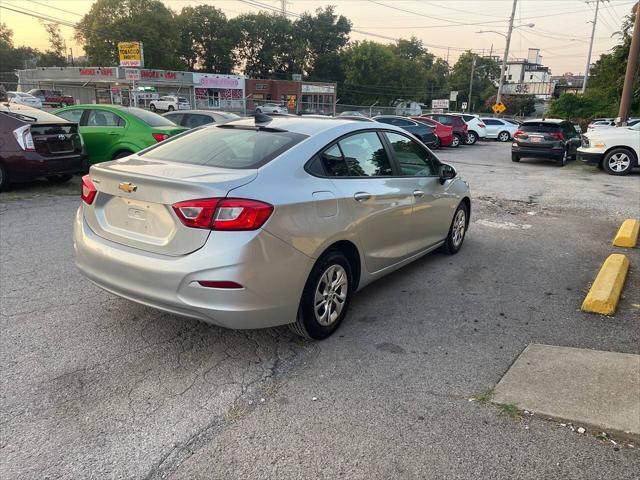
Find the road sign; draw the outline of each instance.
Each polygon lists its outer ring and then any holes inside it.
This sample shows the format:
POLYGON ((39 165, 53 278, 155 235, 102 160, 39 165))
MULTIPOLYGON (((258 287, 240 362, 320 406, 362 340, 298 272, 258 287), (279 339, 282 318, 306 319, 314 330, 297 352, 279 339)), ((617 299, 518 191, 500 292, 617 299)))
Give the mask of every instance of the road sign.
POLYGON ((465 111, 467 109, 468 103, 466 102, 462 102, 461 107, 462 110, 465 111))
POLYGON ((130 80, 140 80, 140 71, 137 69, 132 69, 126 68, 125 71, 125 79, 130 80))
POLYGON ((432 102, 432 109, 442 108, 443 109, 448 109, 449 107, 449 99, 433 99, 432 102))
POLYGON ((499 114, 504 112, 506 110, 506 106, 501 102, 499 103, 497 103, 492 106, 492 109, 495 114, 499 114))

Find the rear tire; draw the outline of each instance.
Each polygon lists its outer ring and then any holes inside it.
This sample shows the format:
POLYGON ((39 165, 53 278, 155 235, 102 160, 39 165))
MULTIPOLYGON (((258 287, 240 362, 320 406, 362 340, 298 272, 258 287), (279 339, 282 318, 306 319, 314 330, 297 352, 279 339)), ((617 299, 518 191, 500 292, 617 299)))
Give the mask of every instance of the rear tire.
POLYGON ((473 131, 469 131, 467 135, 467 139, 466 144, 469 145, 474 145, 477 141, 478 137, 476 133, 473 131))
POLYGON ((616 148, 607 153, 602 163, 604 171, 610 175, 621 176, 629 174, 634 166, 634 159, 631 153, 627 150, 623 148, 616 148))
POLYGON ((497 139, 501 142, 506 142, 510 140, 511 138, 511 137, 508 131, 503 131, 499 133, 497 139))
POLYGON ((520 157, 517 155, 512 153, 511 158, 512 161, 515 162, 520 162, 520 157))
POLYGON ((175 110, 173 106, 171 105, 168 106, 168 111, 171 112, 175 110))
POLYGON ((337 250, 330 250, 320 257, 311 271, 304 288, 297 316, 296 322, 289 325, 290 330, 300 336, 316 340, 321 340, 328 337, 339 327, 347 312, 354 284, 351 266, 343 253, 337 250))
POLYGON ((458 148, 459 146, 462 142, 462 138, 459 134, 455 134, 454 133, 453 138, 451 145, 452 148, 458 148))
POLYGON ((469 215, 468 208, 465 202, 461 202, 455 212, 451 224, 447 238, 442 248, 448 254, 452 255, 458 253, 462 246, 468 226, 469 220, 469 215))
POLYGON ((63 184, 67 182, 71 179, 73 175, 71 174, 64 174, 60 175, 46 176, 46 180, 52 184, 63 184))
POLYGON ((9 180, 8 175, 6 169, 2 163, 0 163, 0 192, 6 191, 8 188, 9 184, 9 180))

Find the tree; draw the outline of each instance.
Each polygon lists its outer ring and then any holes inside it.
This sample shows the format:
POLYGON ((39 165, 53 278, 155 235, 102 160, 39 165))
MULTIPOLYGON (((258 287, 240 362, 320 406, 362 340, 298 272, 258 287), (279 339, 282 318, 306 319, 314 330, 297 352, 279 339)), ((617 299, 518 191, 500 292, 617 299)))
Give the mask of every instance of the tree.
POLYGON ((337 55, 348 43, 352 24, 346 17, 335 15, 335 6, 316 9, 315 16, 305 12, 294 24, 294 34, 298 40, 303 42, 303 66, 304 72, 315 78, 321 79, 334 77, 328 76, 334 69, 331 62, 335 61, 337 55))
POLYGON ((236 55, 240 63, 244 62, 244 72, 247 76, 261 78, 269 77, 286 78, 292 73, 301 72, 304 61, 304 47, 294 35, 293 25, 290 20, 280 15, 260 12, 256 14, 246 14, 238 16, 229 22, 234 30, 238 35, 238 41, 236 47, 236 55))
MULTIPOLYGON (((13 36, 13 31, 7 27, 4 23, 0 23, 0 64, 2 72, 11 72, 15 70, 35 67, 37 58, 41 54, 37 50, 30 47, 14 47, 13 36)), ((15 89, 15 83, 8 84, 9 89, 15 89)), ((9 81, 14 82, 13 74, 9 81)))
POLYGON ((42 67, 51 66, 64 66, 67 64, 66 57, 66 44, 60 32, 60 27, 58 24, 48 23, 41 21, 49 37, 50 48, 39 56, 37 63, 37 65, 42 67))
POLYGON ((178 19, 180 31, 180 41, 177 53, 188 70, 203 69, 201 70, 225 73, 230 73, 234 66, 233 50, 238 40, 238 36, 222 11, 210 5, 199 5, 195 7, 187 6, 182 9, 178 19))
POLYGON ((86 15, 78 22, 76 29, 76 37, 84 46, 85 53, 91 62, 97 65, 116 65, 118 61, 117 43, 127 41, 143 41, 145 67, 150 68, 170 69, 179 68, 180 63, 176 53, 179 41, 178 23, 173 12, 158 0, 97 0, 86 15))
MULTIPOLYGON (((535 108, 536 100, 535 95, 503 95, 501 97, 501 101, 506 107, 505 114, 511 115, 526 116, 530 115, 535 112, 535 108)), ((484 103, 484 110, 487 112, 492 112, 491 108, 496 102, 497 97, 494 93, 486 99, 484 103)))
POLYGON ((458 91, 458 102, 467 101, 469 111, 479 108, 484 104, 486 99, 497 91, 497 89, 492 80, 499 77, 500 71, 500 67, 496 61, 492 59, 478 56, 478 55, 468 51, 460 55, 449 76, 448 83, 449 89, 458 91), (472 64, 475 58, 476 65, 474 69, 473 82, 473 97, 469 100, 469 90, 471 75, 472 64))

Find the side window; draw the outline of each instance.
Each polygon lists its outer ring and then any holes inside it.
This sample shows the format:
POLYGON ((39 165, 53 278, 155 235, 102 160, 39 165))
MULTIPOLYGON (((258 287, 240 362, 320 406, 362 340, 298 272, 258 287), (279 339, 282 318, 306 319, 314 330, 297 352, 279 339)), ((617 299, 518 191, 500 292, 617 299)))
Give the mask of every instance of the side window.
POLYGON ((184 123, 184 117, 187 115, 180 113, 173 113, 175 114, 164 115, 165 119, 166 118, 177 125, 185 126, 184 123))
POLYGON ((84 110, 78 109, 74 109, 76 110, 70 110, 58 113, 57 116, 61 117, 71 122, 73 122, 79 124, 81 120, 84 110))
POLYGON ((439 116, 435 118, 437 119, 436 120, 441 123, 447 125, 451 125, 452 123, 452 121, 450 121, 449 117, 443 116, 439 116))
POLYGON ((336 177, 343 176, 349 176, 348 168, 341 151, 338 145, 334 145, 321 154, 321 160, 328 175, 336 177))
POLYGON ((487 125, 503 125, 503 123, 498 120, 490 119, 484 119, 483 122, 487 125))
POLYGON ((198 114, 185 114, 185 126, 188 128, 194 128, 211 123, 213 123, 213 119, 209 116, 198 114))
POLYGON ((427 150, 422 147, 416 142, 406 136, 390 132, 385 133, 391 145, 403 176, 434 176, 438 175, 438 167, 439 163, 435 157, 427 150))
POLYGON ((388 124, 393 124, 393 123, 395 120, 396 119, 388 118, 379 118, 375 120, 378 122, 388 124))
POLYGON ((374 132, 367 132, 365 133, 355 134, 344 139, 339 142, 340 148, 343 152, 350 176, 389 176, 393 175, 391 165, 379 136, 374 132))
POLYGON ((397 126, 402 127, 414 126, 415 124, 409 121, 402 119, 393 119, 392 124, 397 126))
POLYGON ((93 127, 119 127, 124 125, 123 120, 119 116, 112 112, 107 111, 95 110, 90 110, 89 113, 86 126, 93 127))

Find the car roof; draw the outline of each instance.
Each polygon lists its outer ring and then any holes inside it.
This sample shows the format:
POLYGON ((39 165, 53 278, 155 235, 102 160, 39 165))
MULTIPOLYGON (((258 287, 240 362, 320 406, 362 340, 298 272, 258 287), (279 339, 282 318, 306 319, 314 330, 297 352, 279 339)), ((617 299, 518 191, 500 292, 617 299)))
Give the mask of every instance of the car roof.
MULTIPOLYGON (((279 129, 295 133, 311 136, 327 130, 336 129, 340 127, 349 126, 352 131, 371 128, 370 122, 347 118, 335 117, 314 117, 291 115, 273 115, 270 122, 259 124, 262 126, 275 129, 279 129)), ((255 127, 256 124, 254 118, 249 117, 232 121, 224 125, 255 127)), ((389 125, 384 125, 380 124, 380 128, 391 129, 402 131, 402 129, 389 125)))

